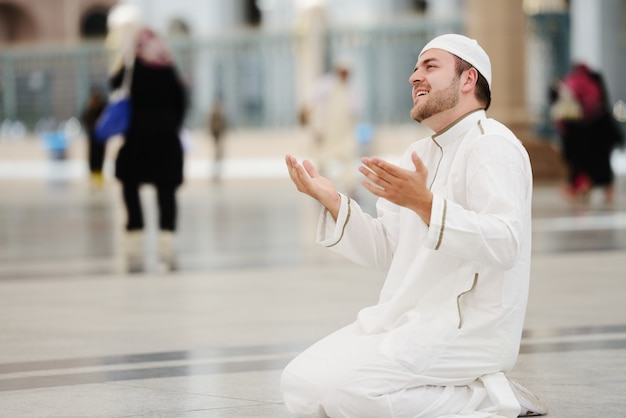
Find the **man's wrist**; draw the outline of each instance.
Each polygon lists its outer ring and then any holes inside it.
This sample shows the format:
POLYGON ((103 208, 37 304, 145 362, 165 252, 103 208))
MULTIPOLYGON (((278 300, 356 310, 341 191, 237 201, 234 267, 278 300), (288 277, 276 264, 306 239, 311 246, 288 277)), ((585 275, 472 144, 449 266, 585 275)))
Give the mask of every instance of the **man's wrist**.
POLYGON ((434 197, 432 192, 428 192, 425 200, 418 205, 417 213, 424 222, 428 225, 430 225, 432 211, 433 201, 434 197))
POLYGON ((336 221, 341 207, 341 194, 337 192, 333 198, 324 204, 324 206, 329 212, 335 221, 336 221))

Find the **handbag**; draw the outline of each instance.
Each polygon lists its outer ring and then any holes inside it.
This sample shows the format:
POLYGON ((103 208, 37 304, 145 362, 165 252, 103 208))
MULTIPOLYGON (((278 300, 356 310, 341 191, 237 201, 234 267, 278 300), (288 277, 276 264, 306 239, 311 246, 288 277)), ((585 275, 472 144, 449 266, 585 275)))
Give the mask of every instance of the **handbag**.
POLYGON ((94 130, 95 137, 101 142, 105 142, 111 137, 124 134, 129 127, 132 111, 130 97, 130 91, 133 67, 132 57, 125 60, 124 73, 124 78, 120 87, 111 93, 108 102, 97 121, 94 130))

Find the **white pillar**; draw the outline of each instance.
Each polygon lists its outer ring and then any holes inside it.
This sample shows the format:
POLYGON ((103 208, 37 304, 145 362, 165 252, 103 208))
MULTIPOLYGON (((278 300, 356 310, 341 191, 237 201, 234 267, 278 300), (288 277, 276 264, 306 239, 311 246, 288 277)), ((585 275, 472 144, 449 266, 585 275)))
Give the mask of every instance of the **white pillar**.
POLYGON ((294 5, 292 0, 259 0, 257 3, 262 16, 261 20, 263 28, 272 28, 276 27, 283 28, 291 26, 294 16, 294 5))
POLYGON ((427 15, 432 18, 439 18, 444 19, 460 15, 458 11, 462 9, 461 0, 437 0, 428 2, 427 15))
POLYGON ((602 29, 601 12, 602 2, 585 0, 572 0, 570 4, 571 40, 570 44, 572 60, 583 62, 595 69, 599 69, 602 64, 602 59, 601 54, 602 48, 601 33, 602 29))
POLYGON ((298 42, 296 66, 297 70, 297 100, 299 104, 303 103, 310 97, 312 86, 324 73, 325 44, 324 40, 326 25, 326 19, 325 8, 318 6, 314 6, 301 11, 298 17, 294 28, 299 38, 298 42))

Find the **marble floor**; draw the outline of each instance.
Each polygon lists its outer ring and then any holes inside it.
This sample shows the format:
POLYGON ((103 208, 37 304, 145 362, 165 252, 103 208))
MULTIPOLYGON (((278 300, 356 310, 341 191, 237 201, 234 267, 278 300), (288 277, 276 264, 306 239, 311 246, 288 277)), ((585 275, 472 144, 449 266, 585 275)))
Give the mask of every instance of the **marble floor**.
MULTIPOLYGON (((312 243, 318 208, 310 199, 297 193, 280 167, 272 164, 271 175, 227 178, 216 184, 201 176, 189 180, 179 192, 178 270, 168 273, 157 261, 154 227, 146 231, 144 271, 131 274, 124 273, 120 241, 123 216, 117 183, 110 180, 102 190, 92 190, 83 179, 71 177, 0 178, 0 418, 56 417, 146 418, 203 417, 289 417, 278 389, 280 371, 292 357, 316 340, 352 320, 360 308, 375 301, 382 282, 382 275, 348 263, 312 243)), ((588 205, 572 205, 563 201, 558 184, 536 184, 534 200, 534 247, 530 301, 519 361, 510 375, 534 391, 548 404, 551 418, 626 417, 626 180, 621 176, 617 183, 618 201, 606 208, 597 192, 588 205)), ((153 190, 142 189, 148 225, 156 220, 153 190)), ((372 209, 373 200, 362 189, 357 192, 364 206, 372 209)))

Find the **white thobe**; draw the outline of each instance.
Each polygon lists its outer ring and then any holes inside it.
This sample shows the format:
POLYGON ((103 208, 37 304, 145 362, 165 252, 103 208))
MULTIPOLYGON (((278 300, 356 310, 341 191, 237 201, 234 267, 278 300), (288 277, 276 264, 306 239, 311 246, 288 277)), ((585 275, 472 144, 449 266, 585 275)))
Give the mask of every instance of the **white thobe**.
POLYGON ((441 132, 413 143, 402 157, 401 167, 414 170, 410 154, 415 150, 428 169, 428 184, 433 196, 431 223, 427 226, 415 212, 382 199, 377 202, 377 217, 373 218, 361 210, 357 203, 342 195, 341 207, 336 222, 326 210, 322 210, 318 230, 318 242, 362 265, 387 270, 387 276, 377 304, 360 311, 355 323, 331 335, 300 355, 284 370, 282 386, 287 406, 300 415, 362 418, 451 416, 494 417, 515 417, 520 409, 503 374, 512 368, 517 358, 527 301, 530 271, 532 174, 527 151, 511 131, 479 110, 468 114, 441 132), (434 405, 446 401, 453 412, 442 414, 434 405), (333 386, 335 395, 319 389, 317 385, 333 386), (430 396, 418 391, 433 387, 439 390, 430 396), (369 385, 368 375, 375 375, 376 384, 369 385), (461 395, 453 390, 467 390, 461 395))

